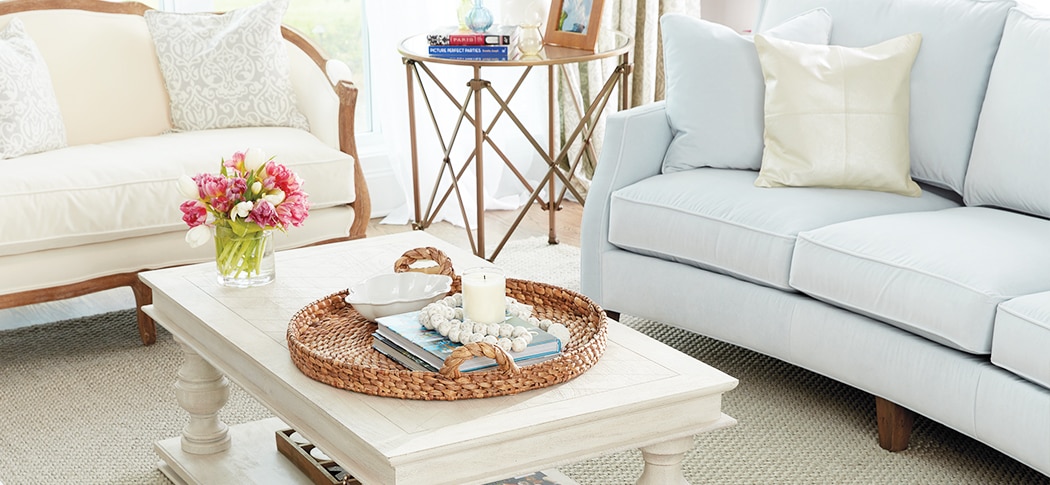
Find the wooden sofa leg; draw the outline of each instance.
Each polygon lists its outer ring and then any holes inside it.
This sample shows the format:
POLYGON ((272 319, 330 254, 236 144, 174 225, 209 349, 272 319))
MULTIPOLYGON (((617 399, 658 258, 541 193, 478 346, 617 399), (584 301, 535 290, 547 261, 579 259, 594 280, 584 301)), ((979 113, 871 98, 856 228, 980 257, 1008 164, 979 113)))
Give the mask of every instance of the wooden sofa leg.
POLYGON ((152 292, 150 287, 145 284, 135 275, 130 285, 135 296, 138 328, 143 344, 148 346, 154 344, 156 340, 156 332, 155 323, 142 309, 143 306, 148 305, 152 303, 152 292))
POLYGON ((607 317, 608 318, 614 320, 619 321, 621 316, 620 312, 609 310, 605 310, 607 317))
POLYGON ((914 422, 914 412, 888 400, 876 396, 876 412, 879 444, 883 449, 893 452, 901 451, 907 448, 914 422))

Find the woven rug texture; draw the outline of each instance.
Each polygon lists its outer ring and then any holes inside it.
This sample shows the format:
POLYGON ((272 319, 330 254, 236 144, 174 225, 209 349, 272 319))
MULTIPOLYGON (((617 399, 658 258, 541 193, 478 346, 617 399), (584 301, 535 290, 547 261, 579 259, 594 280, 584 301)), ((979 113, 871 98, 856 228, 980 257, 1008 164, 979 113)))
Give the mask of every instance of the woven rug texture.
MULTIPOLYGON (((183 355, 168 333, 159 328, 157 344, 145 348, 139 341, 132 309, 0 332, 0 483, 11 485, 54 483, 85 484, 169 484, 157 470, 152 443, 179 434, 187 417, 176 404, 172 384, 183 355)), ((740 386, 723 397, 723 411, 739 420, 738 425, 698 436, 684 463, 686 478, 694 484, 1050 484, 1049 478, 978 442, 919 415, 908 450, 890 454, 877 446, 873 397, 832 380, 765 356, 662 324, 625 316, 622 322, 740 379, 740 386)), ((548 246, 544 237, 512 242, 496 261, 512 277, 537 280, 578 290, 579 249, 563 245, 548 246)), ((582 485, 633 484, 643 469, 640 451, 627 450, 559 468, 582 485)), ((235 385, 220 417, 230 425, 272 416, 268 410, 235 385)))

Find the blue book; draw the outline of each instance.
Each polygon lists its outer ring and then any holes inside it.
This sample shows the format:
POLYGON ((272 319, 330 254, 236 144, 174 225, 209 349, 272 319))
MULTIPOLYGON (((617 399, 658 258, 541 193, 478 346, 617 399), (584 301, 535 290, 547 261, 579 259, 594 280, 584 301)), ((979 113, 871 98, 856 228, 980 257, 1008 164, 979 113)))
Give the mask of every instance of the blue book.
MULTIPOLYGON (((446 358, 462 344, 450 341, 435 330, 428 330, 418 322, 418 311, 378 318, 378 327, 376 333, 385 339, 388 344, 404 350, 435 368, 440 369, 443 365, 446 358)), ((519 318, 513 316, 507 323, 528 328, 534 339, 525 350, 517 353, 513 352, 508 353, 518 365, 529 365, 554 358, 561 353, 561 342, 557 338, 519 318)), ((496 367, 495 360, 483 357, 476 357, 463 363, 460 367, 461 373, 496 367)), ((390 356, 395 360, 402 361, 396 356, 390 356)), ((415 366, 405 365, 411 369, 415 366)))
POLYGON ((507 60, 514 54, 516 47, 504 45, 470 46, 448 45, 433 45, 428 47, 428 55, 432 57, 441 58, 460 59, 483 60, 507 60))

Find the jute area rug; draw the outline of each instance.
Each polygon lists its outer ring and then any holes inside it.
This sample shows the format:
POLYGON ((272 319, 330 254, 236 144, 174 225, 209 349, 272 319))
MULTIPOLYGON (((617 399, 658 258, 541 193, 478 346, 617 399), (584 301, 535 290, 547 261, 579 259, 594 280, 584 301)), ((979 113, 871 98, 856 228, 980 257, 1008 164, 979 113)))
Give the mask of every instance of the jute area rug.
MULTIPOLYGON (((56 483, 127 484, 168 484, 157 470, 152 442, 179 434, 186 418, 175 402, 172 382, 182 355, 169 334, 160 329, 156 345, 147 348, 140 345, 131 309, 84 318, 0 332, 0 482, 9 485, 56 483)), ((877 447, 872 396, 782 362, 658 323, 625 316, 624 323, 739 378, 740 386, 724 396, 723 411, 739 420, 739 425, 699 436, 684 465, 687 478, 694 484, 845 483, 872 484, 963 484, 1050 483, 1046 477, 977 442, 919 416, 908 451, 888 453, 877 447)), ((512 243, 496 261, 512 276, 578 288, 579 250, 565 245, 547 246, 543 237, 512 243)), ((582 485, 633 484, 643 468, 640 452, 628 450, 560 468, 582 485)), ((221 416, 231 425, 271 416, 268 411, 236 386, 221 416)))

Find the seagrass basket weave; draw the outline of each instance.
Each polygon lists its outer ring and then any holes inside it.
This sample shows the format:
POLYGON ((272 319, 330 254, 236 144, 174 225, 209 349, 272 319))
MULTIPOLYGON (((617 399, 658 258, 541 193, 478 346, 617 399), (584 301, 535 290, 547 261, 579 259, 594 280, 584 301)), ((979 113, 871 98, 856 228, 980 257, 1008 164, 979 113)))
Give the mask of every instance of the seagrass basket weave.
MULTIPOLYGON (((567 381, 580 375, 596 363, 605 350, 607 339, 606 315, 600 306, 581 294, 549 284, 508 278, 506 282, 507 295, 533 307, 533 315, 566 325, 572 335, 571 342, 553 359, 519 368, 497 347, 482 343, 464 345, 450 356, 440 372, 410 371, 371 347, 377 325, 363 317, 346 302, 347 290, 329 295, 304 307, 292 317, 286 334, 292 362, 307 376, 335 387, 371 395, 422 400, 453 400, 510 395, 567 381), (472 356, 484 355, 495 359, 499 365, 495 369, 464 373, 458 372, 458 364, 472 356)), ((459 292, 460 282, 446 256, 435 248, 418 248, 405 253, 395 264, 395 271, 407 271, 410 264, 421 258, 433 259, 443 272, 454 278, 451 293, 459 292)))

